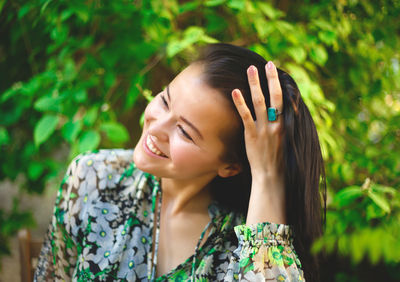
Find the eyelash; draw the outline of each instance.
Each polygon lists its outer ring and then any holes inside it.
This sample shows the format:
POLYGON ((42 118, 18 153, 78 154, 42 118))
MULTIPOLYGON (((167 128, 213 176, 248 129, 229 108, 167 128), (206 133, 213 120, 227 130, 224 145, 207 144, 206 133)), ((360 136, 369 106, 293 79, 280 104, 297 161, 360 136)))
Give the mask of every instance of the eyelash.
POLYGON ((166 101, 165 97, 162 95, 160 95, 161 99, 162 99, 163 103, 166 107, 168 110, 169 108, 168 103, 166 101))
POLYGON ((183 126, 178 125, 178 127, 184 136, 190 140, 193 141, 193 140, 190 136, 182 127, 183 126))
MULTIPOLYGON (((182 134, 187 138, 192 141, 193 141, 193 140, 189 134, 183 129, 181 125, 178 125, 178 127, 182 134)), ((168 110, 169 108, 168 104, 164 96, 162 95, 161 94, 161 98, 164 105, 168 110)))

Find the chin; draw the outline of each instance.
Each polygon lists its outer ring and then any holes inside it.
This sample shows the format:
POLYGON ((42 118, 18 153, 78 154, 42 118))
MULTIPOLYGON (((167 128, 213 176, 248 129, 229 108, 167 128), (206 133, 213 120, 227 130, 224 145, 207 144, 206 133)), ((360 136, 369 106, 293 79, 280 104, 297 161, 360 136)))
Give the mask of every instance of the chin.
POLYGON ((141 142, 139 142, 135 148, 134 150, 133 157, 133 163, 134 161, 136 167, 142 171, 153 175, 159 177, 161 177, 157 171, 154 166, 148 158, 146 154, 141 147, 141 142))
POLYGON ((136 146, 133 153, 133 161, 135 164, 135 166, 141 170, 144 170, 145 164, 149 161, 145 159, 144 152, 143 152, 140 144, 142 143, 140 141, 136 146))

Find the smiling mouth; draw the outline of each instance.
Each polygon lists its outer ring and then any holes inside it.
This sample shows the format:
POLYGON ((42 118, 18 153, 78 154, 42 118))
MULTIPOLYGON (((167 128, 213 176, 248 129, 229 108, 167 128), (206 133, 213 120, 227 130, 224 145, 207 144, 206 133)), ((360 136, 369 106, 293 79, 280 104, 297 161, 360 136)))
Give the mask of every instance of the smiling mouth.
POLYGON ((150 135, 148 134, 146 139, 146 143, 147 147, 150 151, 158 156, 164 157, 167 158, 167 156, 158 149, 154 143, 150 135))

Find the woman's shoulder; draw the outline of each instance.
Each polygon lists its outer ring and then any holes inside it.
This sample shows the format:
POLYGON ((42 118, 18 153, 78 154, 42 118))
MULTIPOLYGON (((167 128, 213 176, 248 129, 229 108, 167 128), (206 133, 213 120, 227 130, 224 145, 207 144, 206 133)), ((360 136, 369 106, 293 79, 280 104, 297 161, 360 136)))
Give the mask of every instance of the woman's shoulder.
POLYGON ((88 167, 98 165, 102 163, 112 163, 116 164, 121 163, 129 163, 133 162, 133 149, 101 149, 99 150, 89 151, 80 154, 74 158, 72 162, 79 163, 87 162, 88 167))
POLYGON ((71 179, 75 187, 80 189, 91 189, 96 188, 99 190, 108 190, 128 186, 136 180, 148 175, 136 168, 136 167, 133 161, 133 149, 100 149, 100 150, 82 153, 75 157, 70 164, 68 169, 67 174, 71 179))
POLYGON ((74 238, 78 238, 79 232, 86 230, 89 223, 89 218, 106 218, 107 222, 114 220, 113 224, 117 225, 130 215, 131 211, 137 208, 150 205, 152 188, 151 184, 152 176, 136 168, 133 161, 133 150, 119 149, 104 149, 101 150, 83 153, 74 158, 71 163, 59 191, 59 195, 56 201, 56 218, 60 223, 64 224, 67 231, 74 238))

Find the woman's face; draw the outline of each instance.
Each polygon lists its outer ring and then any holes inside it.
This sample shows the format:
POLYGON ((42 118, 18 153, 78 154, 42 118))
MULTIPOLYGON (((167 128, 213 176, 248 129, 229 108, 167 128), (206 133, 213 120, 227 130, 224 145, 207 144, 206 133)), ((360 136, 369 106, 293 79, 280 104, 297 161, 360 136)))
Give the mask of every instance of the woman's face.
POLYGON ((166 89, 157 95, 147 107, 145 111, 145 117, 142 135, 134 151, 134 162, 139 169, 157 176, 167 178, 197 180, 195 179, 207 178, 211 179, 218 175, 225 177, 233 175, 233 168, 221 161, 220 157, 224 151, 224 146, 220 138, 224 133, 234 129, 236 121, 233 111, 222 95, 205 84, 202 77, 202 66, 194 63, 181 72, 170 84, 166 89))

